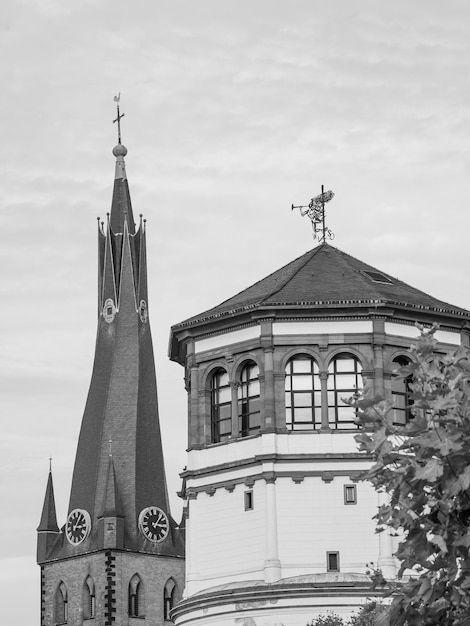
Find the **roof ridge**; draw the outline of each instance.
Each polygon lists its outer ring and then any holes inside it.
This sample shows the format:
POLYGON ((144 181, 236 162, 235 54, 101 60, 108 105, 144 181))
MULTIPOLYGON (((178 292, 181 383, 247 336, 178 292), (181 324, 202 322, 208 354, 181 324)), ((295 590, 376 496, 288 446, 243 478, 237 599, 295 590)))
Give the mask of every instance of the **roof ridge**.
MULTIPOLYGON (((356 271, 347 264, 343 256, 347 256, 356 262, 360 260, 345 253, 337 248, 332 248, 339 253, 338 255, 340 263, 345 266, 351 271, 355 273, 360 281, 369 288, 371 288, 371 281, 366 279, 360 270, 356 271)), ((383 296, 376 288, 372 283, 372 290, 375 295, 378 299, 383 300, 383 296)), ((376 268, 360 261, 364 265, 366 265, 372 269, 376 270, 379 273, 384 273, 376 268)))
MULTIPOLYGON (((281 284, 276 286, 266 297, 261 300, 260 304, 268 301, 274 294, 278 292, 286 286, 297 274, 297 272, 301 270, 317 253, 321 247, 328 244, 324 243, 314 248, 310 251, 299 257, 291 262, 292 263, 299 259, 303 256, 306 257, 304 262, 296 270, 295 274, 291 275, 284 280, 281 284)), ((291 263, 282 266, 285 267, 291 263)), ((278 271, 282 270, 284 268, 281 268, 278 271)))
MULTIPOLYGON (((275 270, 266 276, 262 278, 245 288, 234 294, 220 303, 202 312, 198 317, 200 317, 206 313, 208 313, 213 310, 221 307, 231 300, 242 294, 248 290, 263 282, 267 280, 287 267, 292 264, 293 264, 303 257, 309 255, 309 254, 318 250, 320 246, 318 246, 302 254, 285 264, 281 267, 275 270)), ((174 326, 178 326, 189 320, 183 320, 183 321, 174 325, 174 326)))

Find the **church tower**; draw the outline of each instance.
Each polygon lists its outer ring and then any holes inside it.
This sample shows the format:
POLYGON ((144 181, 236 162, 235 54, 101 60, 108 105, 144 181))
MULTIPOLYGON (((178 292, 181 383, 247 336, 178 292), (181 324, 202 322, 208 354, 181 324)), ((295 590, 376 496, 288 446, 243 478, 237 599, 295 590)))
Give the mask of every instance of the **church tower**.
POLYGON ((377 494, 371 485, 360 481, 360 474, 372 461, 357 449, 354 409, 343 402, 362 387, 366 393, 386 395, 392 402, 396 424, 409 420, 408 383, 393 373, 410 358, 410 347, 419 334, 416 322, 428 327, 438 322, 437 338, 441 355, 470 343, 470 312, 440 301, 324 242, 220 305, 171 327, 170 358, 184 366, 188 393, 188 463, 183 473, 186 520, 186 582, 184 598, 173 613, 177 626, 231 626, 236 623, 258 626, 303 626, 319 615, 332 611, 347 619, 366 601, 382 592, 372 589, 368 568, 380 568, 386 579, 394 579, 398 570, 394 555, 397 540, 386 531, 376 535, 373 517, 385 496, 377 494))
MULTIPOLYGON (((170 611, 181 595, 184 583, 184 549, 182 531, 170 516, 158 414, 156 380, 148 307, 145 219, 135 226, 124 160, 128 150, 121 143, 119 131, 119 144, 112 150, 116 160, 114 186, 111 209, 106 224, 98 222, 98 327, 93 371, 79 438, 66 523, 60 530, 57 525, 52 478, 49 474, 43 510, 38 531, 37 560, 41 567, 41 626, 71 625, 124 626, 149 624, 159 626, 170 623, 170 611)), ((118 125, 121 117, 118 106, 118 125)))

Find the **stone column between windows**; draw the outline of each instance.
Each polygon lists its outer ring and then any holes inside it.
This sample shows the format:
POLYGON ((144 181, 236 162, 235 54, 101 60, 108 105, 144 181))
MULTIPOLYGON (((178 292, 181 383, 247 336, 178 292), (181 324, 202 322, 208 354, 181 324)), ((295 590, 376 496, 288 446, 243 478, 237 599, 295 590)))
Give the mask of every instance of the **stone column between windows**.
POLYGON ((199 413, 199 393, 198 366, 194 361, 190 365, 190 375, 189 404, 189 424, 188 441, 190 445, 202 443, 204 438, 204 425, 200 424, 199 413))
POLYGON ((264 571, 265 583, 272 583, 278 581, 281 577, 281 564, 278 555, 277 513, 276 496, 276 488, 275 484, 276 478, 272 471, 265 478, 266 483, 265 494, 265 552, 264 571))
POLYGON ((197 536, 198 526, 198 515, 197 492, 189 489, 187 493, 188 505, 188 516, 186 522, 186 583, 184 593, 184 598, 198 590, 193 588, 193 583, 197 580, 199 571, 198 558, 198 540, 197 536))
POLYGON ((261 428, 265 431, 273 431, 276 426, 275 412, 274 381, 273 350, 272 346, 264 349, 264 423, 261 428))
MULTIPOLYGON (((379 541, 378 569, 380 569, 385 579, 396 579, 396 562, 393 553, 393 543, 392 538, 388 529, 387 529, 382 532, 378 533, 379 541)), ((381 506, 389 503, 389 498, 388 494, 378 492, 378 504, 381 506)))
POLYGON ((230 382, 231 394, 231 409, 232 429, 231 434, 233 438, 238 438, 240 433, 239 425, 238 406, 238 389, 241 384, 237 381, 230 382))
POLYGON ((383 353, 383 349, 382 345, 374 345, 373 349, 374 353, 374 391, 376 395, 384 396, 384 374, 383 353))
POLYGON ((321 385, 321 431, 330 431, 329 425, 328 406, 328 389, 327 385, 328 377, 328 371, 324 370, 319 372, 319 376, 321 385))

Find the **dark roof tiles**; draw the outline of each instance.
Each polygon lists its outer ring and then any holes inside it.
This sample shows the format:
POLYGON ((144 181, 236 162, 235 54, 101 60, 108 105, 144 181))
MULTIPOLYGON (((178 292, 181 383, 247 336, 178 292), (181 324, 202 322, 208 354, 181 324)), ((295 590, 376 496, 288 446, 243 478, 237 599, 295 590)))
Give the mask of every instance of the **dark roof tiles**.
POLYGON ((261 280, 215 307, 175 325, 174 329, 192 326, 200 323, 246 310, 260 307, 318 306, 344 304, 384 304, 430 310, 470 318, 470 312, 439 300, 355 258, 328 244, 324 243, 320 245, 261 280), (382 274, 389 281, 377 282, 363 272, 372 272, 382 274))

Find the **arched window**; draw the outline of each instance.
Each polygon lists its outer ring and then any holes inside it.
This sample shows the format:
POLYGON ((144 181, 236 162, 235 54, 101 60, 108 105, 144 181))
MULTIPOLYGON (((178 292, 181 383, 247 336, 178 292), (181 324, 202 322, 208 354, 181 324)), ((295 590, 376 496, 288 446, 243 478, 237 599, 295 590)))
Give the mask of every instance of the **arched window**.
POLYGON ((171 577, 166 583, 164 589, 164 600, 163 604, 164 620, 170 621, 170 612, 174 605, 174 596, 176 585, 175 581, 171 577))
POLYGON ((135 574, 130 581, 129 585, 128 596, 128 611, 129 617, 144 617, 144 593, 143 584, 138 574, 135 574))
POLYGON ((67 589, 65 584, 61 581, 56 591, 55 596, 54 608, 55 618, 55 624, 66 624, 68 620, 68 612, 67 589))
POLYGON ((286 427, 293 430, 312 430, 321 428, 321 385, 318 365, 314 359, 306 355, 296 355, 288 361, 285 371, 285 391, 286 427))
POLYGON ((332 429, 350 429, 357 428, 355 421, 355 409, 345 404, 342 400, 352 397, 357 390, 362 389, 362 377, 361 373, 362 369, 359 361, 354 355, 346 353, 342 353, 335 356, 330 363, 328 370, 328 405, 329 427, 332 429))
MULTIPOLYGON (((393 423, 397 425, 405 425, 409 420, 411 416, 410 409, 412 405, 410 383, 412 378, 411 375, 405 376, 396 373, 392 375, 391 385, 393 408, 393 423)), ((404 356, 398 356, 393 361, 393 369, 396 370, 408 365, 410 363, 410 359, 404 356)))
POLYGON ((91 619, 95 618, 95 591, 94 584, 92 579, 89 575, 84 583, 83 592, 83 619, 91 619))
POLYGON ((253 362, 247 362, 241 370, 240 379, 240 383, 238 389, 238 404, 239 426, 239 432, 242 438, 256 433, 261 428, 260 411, 260 396, 259 367, 253 362))
POLYGON ((211 443, 217 443, 227 440, 231 435, 231 418, 232 414, 231 403, 231 391, 228 374, 224 369, 220 368, 212 375, 211 382, 211 443))

